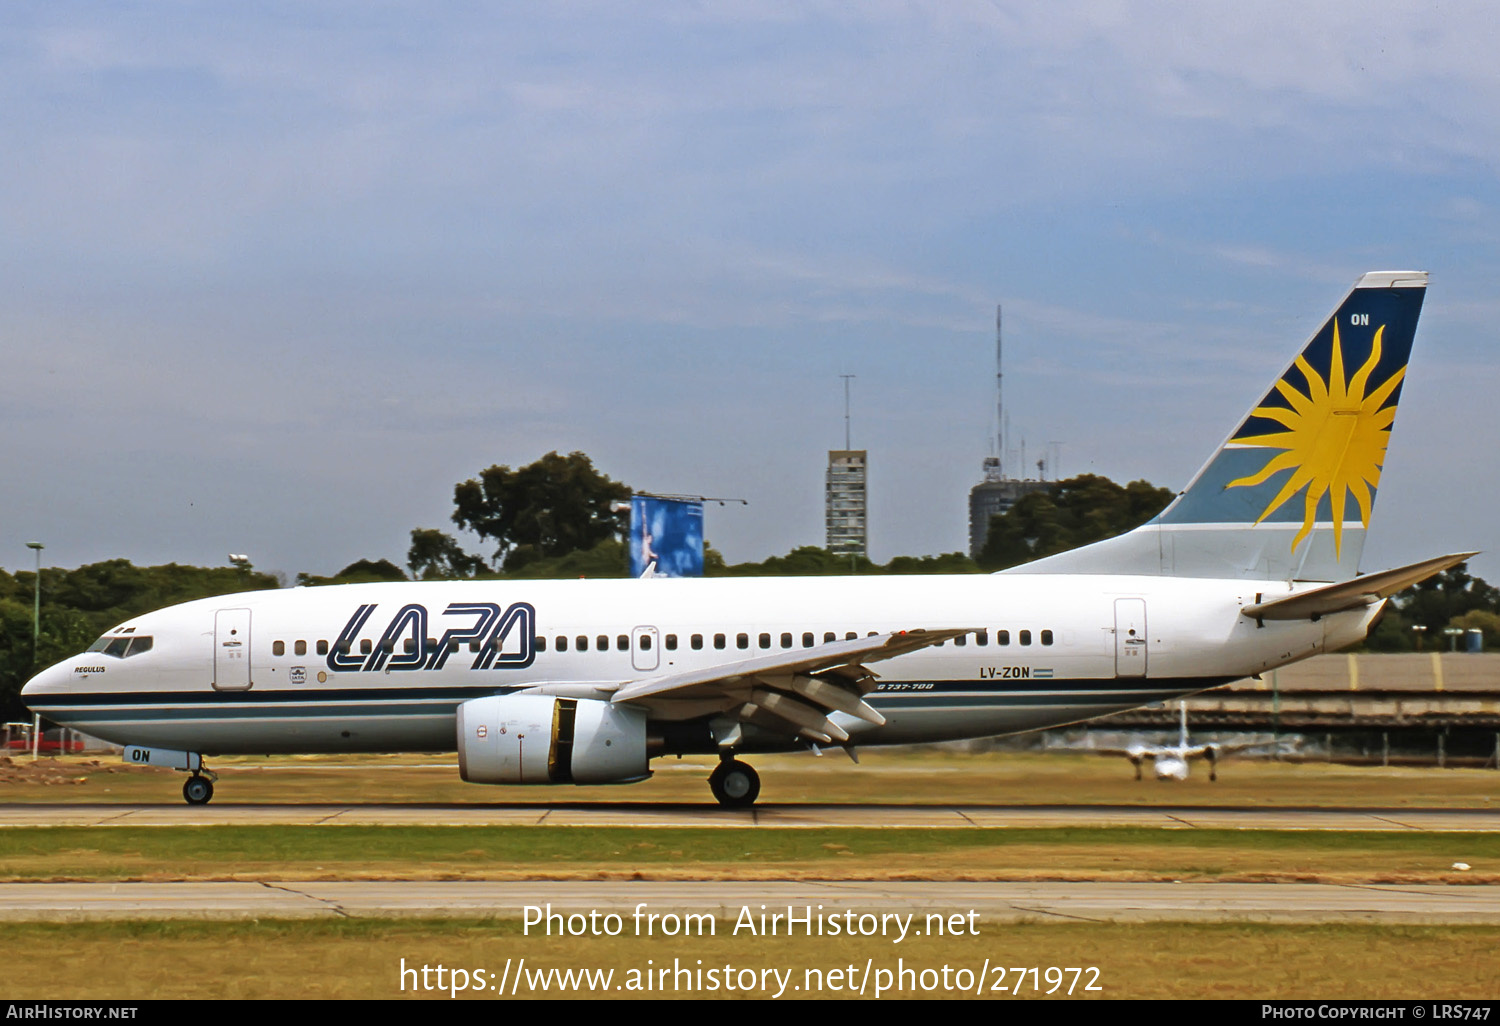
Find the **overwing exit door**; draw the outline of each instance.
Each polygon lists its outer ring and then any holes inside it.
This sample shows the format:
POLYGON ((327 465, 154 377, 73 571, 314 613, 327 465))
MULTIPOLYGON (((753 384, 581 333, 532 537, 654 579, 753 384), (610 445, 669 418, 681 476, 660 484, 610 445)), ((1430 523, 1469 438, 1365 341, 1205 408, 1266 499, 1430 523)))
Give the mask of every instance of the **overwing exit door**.
POLYGON ((632 665, 636 671, 655 671, 659 665, 658 642, 658 632, 655 626, 636 626, 632 632, 632 665))

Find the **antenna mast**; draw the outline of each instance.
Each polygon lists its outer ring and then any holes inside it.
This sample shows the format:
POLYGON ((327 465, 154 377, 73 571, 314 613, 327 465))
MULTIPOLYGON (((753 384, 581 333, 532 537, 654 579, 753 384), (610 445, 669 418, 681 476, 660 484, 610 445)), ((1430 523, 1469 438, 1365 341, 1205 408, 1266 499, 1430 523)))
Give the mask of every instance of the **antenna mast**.
POLYGON ((1007 480, 1003 467, 1006 428, 1003 406, 1003 365, 1002 306, 996 305, 996 426, 997 434, 995 455, 984 460, 984 477, 986 482, 1007 480))
POLYGON ((996 312, 996 375, 997 409, 997 459, 1001 462, 997 464, 996 471, 999 478, 1003 480, 1005 476, 1003 468, 1004 453, 1003 414, 1003 354, 1002 309, 997 303, 996 312))
POLYGON ((846 440, 846 450, 851 450, 850 407, 850 380, 857 376, 849 374, 841 374, 840 377, 844 380, 845 402, 846 440))

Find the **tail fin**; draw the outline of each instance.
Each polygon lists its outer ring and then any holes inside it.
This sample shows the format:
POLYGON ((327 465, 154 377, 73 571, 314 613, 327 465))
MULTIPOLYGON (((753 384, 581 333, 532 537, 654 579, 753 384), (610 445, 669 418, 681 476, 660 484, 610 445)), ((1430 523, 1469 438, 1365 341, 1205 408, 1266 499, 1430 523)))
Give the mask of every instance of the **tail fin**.
POLYGON ((1427 283, 1426 272, 1398 271, 1366 273, 1184 490, 1157 518, 1131 533, 1014 568, 1011 573, 1109 573, 1278 580, 1339 581, 1355 577, 1427 283))

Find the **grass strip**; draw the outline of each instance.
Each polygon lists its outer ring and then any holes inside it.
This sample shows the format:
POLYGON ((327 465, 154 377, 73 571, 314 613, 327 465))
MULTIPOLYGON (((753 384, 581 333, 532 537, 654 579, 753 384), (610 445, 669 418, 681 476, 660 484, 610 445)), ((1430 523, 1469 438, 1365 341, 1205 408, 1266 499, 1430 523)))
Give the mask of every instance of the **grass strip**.
POLYGON ((1489 882, 1500 869, 1500 834, 1373 831, 1271 831, 1129 827, 1001 828, 784 829, 483 826, 286 826, 38 827, 0 830, 0 880, 119 879, 337 878, 341 875, 403 879, 528 876, 542 878, 634 875, 664 879, 782 876, 845 878, 1069 878, 1089 871, 1126 878, 1398 880, 1446 879, 1456 860, 1470 865, 1465 882, 1489 882))
MULTIPOLYGON (((462 968, 466 984, 481 978, 485 988, 452 991, 455 1000, 485 1000, 503 996, 492 987, 508 963, 524 957, 531 972, 587 968, 612 971, 605 989, 561 992, 554 974, 547 992, 523 985, 516 996, 693 998, 771 995, 782 974, 786 996, 847 998, 854 978, 868 963, 894 983, 901 968, 911 970, 905 988, 884 997, 1024 999, 1046 998, 1048 968, 1097 967, 1096 990, 1071 996, 1135 999, 1231 998, 1492 999, 1494 954, 1500 927, 1289 926, 1262 924, 982 924, 979 936, 909 939, 898 945, 883 937, 734 937, 722 921, 716 936, 667 939, 524 936, 517 920, 365 920, 224 922, 9 923, 0 935, 0 964, 6 965, 8 999, 423 998, 449 1000, 454 968, 462 968), (696 971, 733 969, 735 984, 755 980, 755 988, 729 990, 696 971), (1012 969, 1031 967, 1018 994, 1008 987, 1018 979, 1012 969), (948 983, 971 980, 970 990, 943 989, 944 966, 948 983), (447 969, 445 987, 436 988, 438 965, 447 969), (822 982, 822 990, 793 989, 822 982)), ((1074 977, 1063 973, 1056 999, 1074 977)))

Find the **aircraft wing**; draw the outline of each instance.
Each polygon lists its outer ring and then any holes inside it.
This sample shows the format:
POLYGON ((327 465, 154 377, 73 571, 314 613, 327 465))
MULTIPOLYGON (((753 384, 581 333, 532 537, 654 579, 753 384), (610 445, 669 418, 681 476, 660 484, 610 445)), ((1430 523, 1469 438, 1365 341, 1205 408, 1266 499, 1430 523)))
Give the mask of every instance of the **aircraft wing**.
POLYGON ((1253 619, 1286 620, 1306 619, 1371 605, 1431 576, 1474 556, 1474 551, 1437 557, 1403 567, 1360 576, 1348 581, 1331 584, 1260 602, 1243 607, 1242 614, 1253 619))
POLYGON ((747 722, 825 743, 848 741, 849 733, 828 717, 837 711, 878 726, 885 723, 884 717, 863 701, 863 695, 874 689, 876 674, 865 665, 923 649, 975 631, 981 628, 950 628, 886 633, 764 655, 685 672, 656 676, 623 684, 611 695, 611 701, 647 707, 659 718, 677 720, 722 713, 731 723, 747 722))

